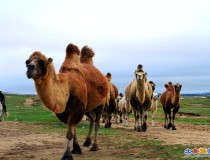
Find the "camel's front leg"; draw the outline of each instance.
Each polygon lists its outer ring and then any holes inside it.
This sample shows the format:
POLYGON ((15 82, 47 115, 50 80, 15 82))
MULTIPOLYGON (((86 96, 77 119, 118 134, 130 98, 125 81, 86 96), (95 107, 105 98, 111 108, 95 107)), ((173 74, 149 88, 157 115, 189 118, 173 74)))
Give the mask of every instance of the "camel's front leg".
POLYGON ((168 108, 166 108, 167 115, 169 119, 169 122, 167 126, 167 129, 170 129, 172 127, 171 118, 171 110, 169 106, 168 108))
POLYGON ((140 123, 141 115, 139 111, 137 113, 136 111, 135 124, 136 130, 137 132, 141 132, 141 124, 140 126, 141 121, 140 123))
POLYGON ((105 128, 111 128, 111 112, 110 114, 108 110, 106 111, 104 112, 106 112, 105 115, 105 128))
POLYGON ((176 130, 175 124, 174 123, 175 119, 175 115, 178 111, 179 109, 179 105, 178 107, 174 107, 173 111, 172 124, 172 130, 176 130))
POLYGON ((73 158, 71 154, 70 147, 70 142, 73 138, 73 148, 72 153, 79 154, 83 153, 82 152, 77 140, 76 132, 76 128, 75 128, 77 124, 81 121, 84 115, 84 112, 80 111, 80 112, 75 111, 71 111, 68 116, 68 118, 67 122, 68 128, 66 136, 67 140, 67 145, 66 150, 61 160, 72 160, 73 158))
POLYGON ((128 116, 129 118, 128 114, 129 115, 127 111, 125 113, 125 126, 128 127, 128 116))
POLYGON ((70 152, 73 154, 82 154, 81 148, 80 148, 77 137, 76 132, 76 128, 74 128, 74 132, 73 141, 73 150, 70 152))
POLYGON ((73 160, 73 158, 71 154, 70 147, 70 143, 73 138, 74 134, 73 136, 73 128, 69 128, 71 129, 68 129, 66 136, 67 140, 67 145, 66 150, 61 160, 73 160))
MULTIPOLYGON (((134 120, 135 118, 134 130, 137 130, 138 125, 137 118, 137 114, 135 110, 134 111, 134 120)), ((124 120, 125 122, 125 119, 124 120)))
POLYGON ((154 121, 155 113, 157 112, 153 111, 152 112, 152 127, 155 127, 155 123, 154 121))
POLYGON ((164 110, 165 118, 164 124, 164 128, 167 128, 168 122, 168 120, 166 108, 165 106, 163 109, 164 110))
POLYGON ((123 122, 122 117, 122 113, 121 111, 119 115, 120 117, 120 123, 122 123, 123 122))
POLYGON ((119 124, 120 123, 119 118, 119 116, 117 112, 115 112, 114 115, 115 124, 119 124))
POLYGON ((142 116, 142 120, 143 122, 142 127, 142 131, 146 132, 147 128, 147 115, 148 115, 147 111, 143 111, 142 116))

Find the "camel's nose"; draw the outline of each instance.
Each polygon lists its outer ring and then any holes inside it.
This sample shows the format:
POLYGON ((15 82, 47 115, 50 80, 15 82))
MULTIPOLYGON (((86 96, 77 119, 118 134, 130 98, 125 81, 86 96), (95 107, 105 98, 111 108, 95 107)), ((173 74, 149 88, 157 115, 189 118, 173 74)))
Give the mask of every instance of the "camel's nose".
POLYGON ((35 67, 33 64, 29 64, 27 65, 28 71, 33 71, 35 67))
POLYGON ((31 64, 27 64, 27 66, 26 64, 27 70, 26 74, 28 78, 32 78, 33 77, 35 73, 34 74, 35 70, 35 65, 30 63, 31 64))

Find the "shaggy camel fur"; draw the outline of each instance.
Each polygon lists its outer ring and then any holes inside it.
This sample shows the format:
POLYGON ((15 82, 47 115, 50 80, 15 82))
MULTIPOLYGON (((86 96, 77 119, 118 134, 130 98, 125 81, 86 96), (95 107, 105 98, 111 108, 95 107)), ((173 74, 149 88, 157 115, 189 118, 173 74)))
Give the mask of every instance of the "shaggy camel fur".
MULTIPOLYGON (((82 119, 85 113, 89 117, 94 117, 96 129, 95 138, 91 150, 98 150, 97 141, 96 137, 98 132, 100 123, 99 122, 103 109, 105 103, 106 97, 109 91, 109 83, 102 73, 98 69, 93 66, 92 59, 94 53, 89 50, 91 52, 85 53, 84 51, 80 54, 78 47, 72 44, 69 44, 66 49, 66 56, 64 61, 60 69, 58 74, 55 73, 55 69, 52 63, 53 59, 52 58, 48 58, 40 52, 34 52, 29 58, 26 62, 27 70, 27 77, 33 79, 35 83, 35 87, 39 97, 47 108, 55 113, 59 120, 67 124, 68 128, 66 136, 67 140, 67 147, 62 159, 65 160, 73 159, 70 149, 70 142, 73 138, 73 148, 72 153, 77 154, 81 154, 81 149, 78 143, 76 132, 76 126, 82 119), (98 115, 94 114, 91 116, 89 115, 93 113, 97 113, 98 115), (85 61, 85 59, 85 55, 89 55, 87 56, 85 61), (79 62, 82 61, 83 63, 79 62)), ((87 51, 89 47, 85 47, 85 51, 87 51)))
POLYGON ((116 101, 118 94, 118 90, 116 86, 111 82, 112 77, 111 73, 108 72, 105 76, 109 82, 110 84, 110 93, 108 93, 108 96, 111 96, 107 98, 109 99, 107 105, 105 105, 104 111, 103 115, 104 113, 105 124, 105 128, 110 128, 112 123, 111 122, 112 114, 116 115, 117 113, 117 106, 116 101))
POLYGON ((147 118, 147 111, 151 108, 152 98, 152 88, 150 84, 148 83, 147 78, 147 73, 142 70, 143 65, 138 65, 137 69, 135 72, 135 78, 128 86, 128 90, 130 103, 133 109, 134 113, 135 121, 135 125, 134 129, 138 131, 138 132, 147 130, 147 122, 146 124, 147 118))
POLYGON ((149 81, 150 84, 152 88, 153 92, 152 102, 150 111, 152 112, 152 127, 155 127, 154 116, 155 118, 155 113, 157 112, 158 106, 158 95, 155 91, 155 83, 153 81, 149 81))
POLYGON ((122 113, 123 117, 124 126, 128 127, 129 123, 128 124, 129 116, 132 112, 132 108, 129 101, 128 97, 124 96, 123 96, 121 100, 119 102, 119 107, 122 113))
POLYGON ((177 83, 174 85, 173 86, 172 82, 167 83, 169 84, 165 84, 165 86, 166 90, 162 93, 160 97, 160 101, 162 105, 165 115, 165 119, 164 128, 170 129, 171 126, 172 128, 172 130, 176 130, 176 128, 174 124, 175 116, 175 115, 178 111, 180 107, 180 93, 182 86, 181 84, 177 83), (171 109, 173 109, 173 115, 171 116, 171 109), (171 124, 171 119, 172 117, 172 122, 171 124), (169 122, 168 124, 168 120, 169 118, 169 122))

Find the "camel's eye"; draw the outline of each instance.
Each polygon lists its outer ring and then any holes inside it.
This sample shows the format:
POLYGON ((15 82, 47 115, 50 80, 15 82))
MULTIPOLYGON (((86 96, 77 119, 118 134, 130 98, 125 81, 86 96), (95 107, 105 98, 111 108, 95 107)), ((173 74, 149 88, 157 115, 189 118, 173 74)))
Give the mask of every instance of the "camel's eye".
POLYGON ((42 60, 41 59, 38 63, 40 67, 45 67, 46 65, 46 63, 42 60))

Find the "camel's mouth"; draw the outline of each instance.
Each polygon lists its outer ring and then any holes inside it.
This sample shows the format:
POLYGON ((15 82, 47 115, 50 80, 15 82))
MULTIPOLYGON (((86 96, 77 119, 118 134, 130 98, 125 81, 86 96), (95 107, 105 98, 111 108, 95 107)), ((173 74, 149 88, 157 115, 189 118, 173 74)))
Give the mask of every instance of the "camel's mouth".
POLYGON ((28 68, 26 74, 28 78, 29 79, 34 78, 36 76, 36 72, 33 72, 35 71, 30 69, 30 68, 28 68))

